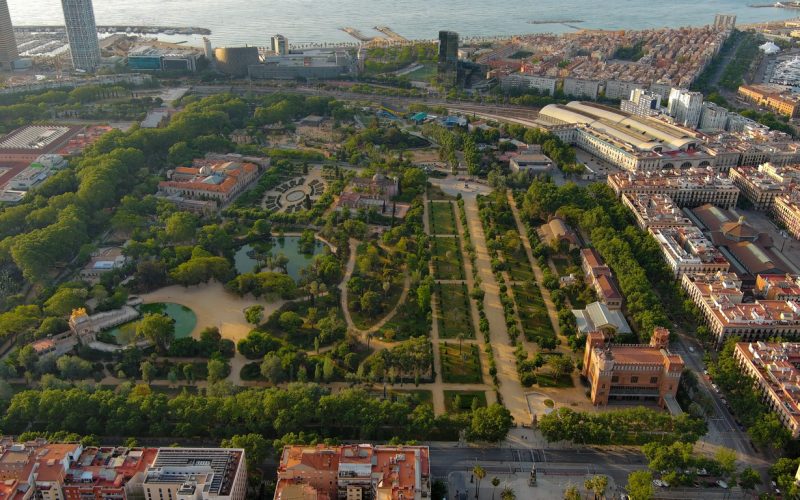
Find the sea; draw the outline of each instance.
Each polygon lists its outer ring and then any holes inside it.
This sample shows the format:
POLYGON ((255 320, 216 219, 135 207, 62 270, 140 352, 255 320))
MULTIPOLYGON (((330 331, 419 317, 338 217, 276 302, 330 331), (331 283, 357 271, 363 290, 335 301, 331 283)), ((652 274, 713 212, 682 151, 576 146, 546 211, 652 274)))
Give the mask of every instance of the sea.
MULTIPOLYGON (((417 0, 93 0, 97 25, 144 25, 204 27, 212 30, 210 38, 214 46, 268 45, 270 36, 278 33, 288 36, 291 45, 357 41, 340 28, 352 27, 371 37, 380 35, 373 27, 385 25, 407 39, 434 39, 442 29, 457 31, 463 37, 482 37, 543 32, 563 33, 577 29, 643 29, 663 27, 698 26, 711 23, 716 13, 735 14, 739 24, 800 17, 800 11, 776 8, 753 8, 751 3, 772 3, 767 0, 417 0), (530 24, 530 21, 584 21, 562 24, 530 24)), ((8 0, 12 23, 22 25, 64 25, 60 0, 8 0)), ((200 44, 199 36, 158 36, 171 41, 200 44)))

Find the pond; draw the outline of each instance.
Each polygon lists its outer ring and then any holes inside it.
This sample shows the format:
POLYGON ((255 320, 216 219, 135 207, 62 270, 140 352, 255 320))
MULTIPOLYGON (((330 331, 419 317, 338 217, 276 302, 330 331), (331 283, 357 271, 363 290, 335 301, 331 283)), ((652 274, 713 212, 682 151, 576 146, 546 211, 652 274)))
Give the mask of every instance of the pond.
MULTIPOLYGON (((197 324, 197 318, 193 310, 183 305, 172 303, 152 303, 148 304, 143 304, 137 308, 143 315, 149 313, 159 313, 167 315, 175 321, 175 339, 180 338, 189 337, 197 324)), ((135 335, 135 330, 139 320, 135 320, 118 326, 104 332, 112 336, 117 339, 119 344, 127 344, 135 335)))
MULTIPOLYGON (((315 239, 313 255, 299 252, 300 237, 296 236, 286 236, 282 238, 272 238, 269 253, 272 255, 284 254, 288 259, 287 270, 287 274, 295 280, 299 280, 301 270, 310 266, 315 256, 319 254, 323 251, 325 244, 315 239)), ((259 262, 250 255, 254 247, 248 244, 238 249, 234 256, 235 267, 238 274, 258 272, 259 262)))

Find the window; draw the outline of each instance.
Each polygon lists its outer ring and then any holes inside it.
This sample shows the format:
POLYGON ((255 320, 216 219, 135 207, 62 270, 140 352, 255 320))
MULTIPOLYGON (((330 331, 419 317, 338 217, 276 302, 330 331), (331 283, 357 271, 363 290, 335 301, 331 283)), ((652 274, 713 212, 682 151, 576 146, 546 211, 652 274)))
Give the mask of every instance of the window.
POLYGON ((632 376, 631 379, 631 383, 638 383, 638 376, 632 376))
POLYGON ((611 382, 613 383, 617 383, 619 378, 618 376, 612 376, 611 382))
POLYGON ((652 384, 654 384, 658 382, 658 377, 651 377, 650 382, 652 384))

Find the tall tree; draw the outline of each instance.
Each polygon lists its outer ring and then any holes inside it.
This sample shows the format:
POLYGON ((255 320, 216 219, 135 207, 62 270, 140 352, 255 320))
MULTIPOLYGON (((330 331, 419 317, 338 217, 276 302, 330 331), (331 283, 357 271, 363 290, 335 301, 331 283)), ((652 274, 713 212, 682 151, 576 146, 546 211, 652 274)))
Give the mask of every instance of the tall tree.
POLYGON ((137 337, 145 338, 154 344, 159 353, 166 353, 168 347, 174 336, 174 320, 165 314, 147 313, 139 322, 136 327, 136 333, 137 337))

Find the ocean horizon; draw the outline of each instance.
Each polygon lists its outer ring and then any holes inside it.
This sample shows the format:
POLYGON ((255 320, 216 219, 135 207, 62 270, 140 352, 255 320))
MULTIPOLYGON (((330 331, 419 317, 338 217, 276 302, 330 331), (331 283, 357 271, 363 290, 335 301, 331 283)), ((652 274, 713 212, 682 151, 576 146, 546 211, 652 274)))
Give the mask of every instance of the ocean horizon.
MULTIPOLYGON (((210 29, 213 46, 268 45, 270 36, 277 33, 287 36, 291 44, 342 42, 357 42, 339 28, 352 27, 369 36, 379 36, 374 26, 387 26, 408 39, 433 39, 441 29, 457 31, 463 38, 547 32, 560 33, 574 31, 574 27, 589 29, 645 29, 667 27, 710 25, 717 13, 737 15, 737 23, 761 22, 799 17, 800 11, 775 8, 754 8, 747 6, 760 0, 710 0, 701 2, 682 0, 655 3, 648 0, 608 0, 604 2, 580 0, 507 0, 500 5, 480 0, 237 0, 93 0, 97 25, 195 26, 210 29), (561 24, 529 24, 533 21, 576 20, 571 27, 561 24)), ((20 25, 64 25, 60 0, 8 0, 12 23, 20 25)), ((199 37, 161 37, 198 44, 199 37)))

